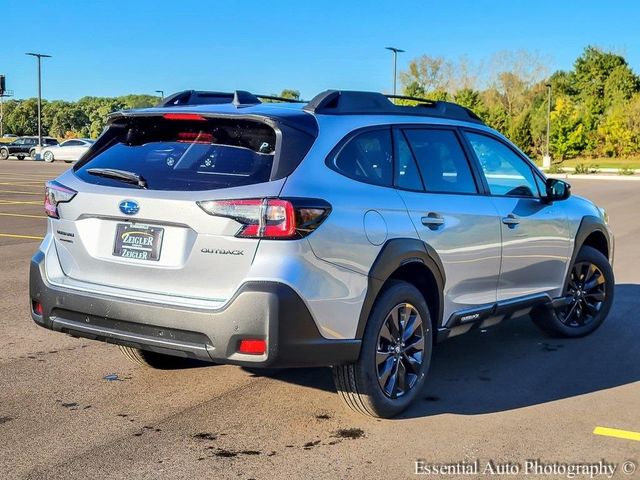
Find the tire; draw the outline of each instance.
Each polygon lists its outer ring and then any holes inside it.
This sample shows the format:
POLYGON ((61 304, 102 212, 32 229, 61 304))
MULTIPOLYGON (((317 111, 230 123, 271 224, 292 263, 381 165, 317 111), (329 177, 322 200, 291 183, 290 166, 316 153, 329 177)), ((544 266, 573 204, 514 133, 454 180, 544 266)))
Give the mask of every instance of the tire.
POLYGON ((35 156, 36 154, 35 149, 31 149, 29 152, 29 157, 34 160, 35 160, 36 157, 35 156))
POLYGON ((55 161, 54 155, 53 152, 49 151, 45 151, 45 152, 43 155, 43 160, 48 163, 51 163, 55 161))
POLYGON ((404 411, 421 392, 430 365, 433 337, 431 320, 425 299, 417 288, 407 282, 392 280, 382 291, 376 301, 369 317, 363 338, 360 356, 356 363, 333 367, 333 376, 337 391, 347 406, 358 413, 369 416, 387 418, 393 417, 404 411), (411 321, 414 328, 402 335, 403 342, 399 345, 400 353, 388 339, 393 340, 391 325, 394 310, 401 317, 408 312, 410 316, 403 326, 400 320, 400 332, 411 321), (422 362, 412 368, 406 368, 411 365, 409 357, 413 360, 420 358, 422 362), (402 347, 410 342, 417 348, 402 347), (379 373, 386 370, 392 374, 386 376, 379 373), (394 372, 397 372, 396 381, 392 386, 394 372), (400 385, 405 387, 404 392, 399 389, 400 385))
POLYGON ((137 365, 143 366, 147 368, 165 370, 183 369, 209 365, 208 363, 188 358, 168 355, 158 353, 120 345, 119 346, 120 351, 128 360, 137 365))
POLYGON ((583 246, 576 257, 569 273, 570 277, 563 295, 572 298, 567 306, 555 310, 548 308, 540 308, 532 313, 532 319, 536 326, 549 335, 554 337, 573 338, 583 337, 590 334, 600 327, 608 315, 614 300, 614 276, 612 268, 606 257, 599 251, 591 247, 583 246))
POLYGON ((17 159, 21 161, 24 160, 25 156, 23 155, 16 155, 17 159))
POLYGON ((66 164, 70 164, 74 162, 71 160, 66 160, 64 161, 66 164))
POLYGON ((7 149, 3 148, 4 149, 0 149, 0 158, 1 160, 5 160, 8 159, 9 155, 9 153, 7 149))

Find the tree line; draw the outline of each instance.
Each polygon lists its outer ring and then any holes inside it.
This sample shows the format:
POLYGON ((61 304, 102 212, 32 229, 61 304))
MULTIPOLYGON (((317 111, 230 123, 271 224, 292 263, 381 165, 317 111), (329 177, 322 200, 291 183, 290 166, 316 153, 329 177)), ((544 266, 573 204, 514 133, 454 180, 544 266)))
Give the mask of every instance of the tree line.
POLYGON ((527 52, 509 52, 498 54, 487 62, 474 65, 466 59, 455 61, 424 55, 411 61, 407 70, 400 75, 404 95, 440 100, 453 101, 471 109, 489 125, 507 136, 531 157, 538 158, 545 154, 549 87, 551 95, 549 150, 555 164, 561 164, 563 160, 575 157, 628 157, 640 154, 640 79, 621 55, 588 45, 575 61, 571 70, 555 72, 549 76, 544 59, 527 52))
MULTIPOLYGON (((143 108, 154 106, 160 102, 159 97, 148 95, 129 95, 114 98, 100 97, 84 97, 75 102, 57 100, 51 101, 42 100, 42 130, 44 134, 59 138, 95 138, 100 135, 105 126, 108 114, 122 109, 143 108)), ((3 106, 4 114, 4 131, 10 133, 18 135, 37 135, 37 99, 31 98, 23 100, 15 100, 5 101, 3 106)))
MULTIPOLYGON (((399 74, 404 95, 437 100, 453 101, 471 109, 490 126, 502 132, 531 157, 538 158, 545 154, 549 84, 551 88, 550 134, 549 149, 555 164, 574 157, 627 157, 640 155, 640 79, 622 55, 588 45, 575 61, 571 70, 548 73, 546 62, 538 56, 524 51, 499 53, 486 62, 474 63, 464 58, 454 61, 426 55, 411 60, 406 70, 399 74)), ((108 113, 123 109, 151 107, 158 103, 159 98, 151 95, 128 95, 114 98, 85 97, 75 102, 61 101, 43 101, 43 132, 59 138, 96 137, 103 131, 108 113)), ((4 105, 4 131, 20 135, 33 135, 37 133, 37 99, 9 100, 4 105)), ((278 96, 299 99, 301 94, 297 90, 285 89, 278 96)))

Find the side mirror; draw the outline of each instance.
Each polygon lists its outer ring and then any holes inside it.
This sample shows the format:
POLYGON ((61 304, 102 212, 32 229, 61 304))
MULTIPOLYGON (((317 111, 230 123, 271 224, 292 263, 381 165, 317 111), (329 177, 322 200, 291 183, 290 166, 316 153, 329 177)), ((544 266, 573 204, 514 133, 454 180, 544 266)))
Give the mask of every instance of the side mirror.
POLYGON ((562 180, 552 178, 548 178, 546 182, 546 200, 550 202, 565 200, 569 198, 571 194, 571 188, 570 184, 562 180))

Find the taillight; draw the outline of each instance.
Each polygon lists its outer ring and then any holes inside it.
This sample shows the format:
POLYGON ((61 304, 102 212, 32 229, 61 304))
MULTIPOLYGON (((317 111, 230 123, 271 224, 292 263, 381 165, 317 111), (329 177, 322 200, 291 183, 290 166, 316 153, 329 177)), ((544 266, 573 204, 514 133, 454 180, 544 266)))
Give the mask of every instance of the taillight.
POLYGON ((281 239, 294 239, 306 236, 318 227, 331 211, 330 205, 325 201, 313 199, 302 199, 298 198, 286 199, 265 198, 259 199, 221 200, 201 201, 197 204, 210 215, 231 218, 243 225, 236 234, 237 237, 248 238, 281 239))
POLYGON ((55 181, 51 181, 46 183, 45 190, 44 208, 47 216, 53 218, 59 219, 58 207, 59 203, 65 203, 70 201, 76 196, 77 192, 55 181))

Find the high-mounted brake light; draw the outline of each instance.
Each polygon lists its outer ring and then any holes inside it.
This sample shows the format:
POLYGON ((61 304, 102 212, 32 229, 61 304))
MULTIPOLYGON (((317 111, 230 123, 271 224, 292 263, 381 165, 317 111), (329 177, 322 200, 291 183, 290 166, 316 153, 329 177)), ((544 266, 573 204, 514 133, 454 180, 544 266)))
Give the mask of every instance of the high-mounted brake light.
POLYGON ((212 134, 203 132, 179 132, 177 141, 181 143, 190 143, 209 144, 213 143, 214 138, 212 134))
POLYGON ((198 202, 199 206, 210 215, 230 218, 243 225, 235 236, 243 238, 288 239, 302 238, 317 228, 327 216, 331 210, 330 204, 321 200, 307 199, 282 199, 267 198, 263 199, 215 200, 198 202))
POLYGON ((168 120, 175 120, 206 121, 206 118, 198 114, 180 113, 167 113, 162 117, 168 120))
POLYGON ((45 187, 45 193, 44 206, 45 212, 48 217, 57 219, 59 218, 58 205, 62 203, 66 203, 72 200, 76 196, 77 192, 55 181, 49 181, 45 187))

